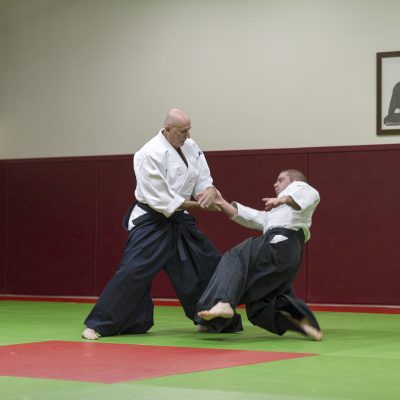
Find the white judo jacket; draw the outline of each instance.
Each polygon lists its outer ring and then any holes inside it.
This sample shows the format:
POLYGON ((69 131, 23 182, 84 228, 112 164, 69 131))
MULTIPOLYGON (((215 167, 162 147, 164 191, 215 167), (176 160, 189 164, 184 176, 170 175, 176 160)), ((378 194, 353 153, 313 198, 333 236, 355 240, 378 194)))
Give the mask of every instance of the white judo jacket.
MULTIPOLYGON (((213 182, 207 162, 203 153, 197 144, 190 138, 186 140, 181 150, 187 161, 187 166, 175 148, 165 138, 161 131, 134 154, 133 162, 137 185, 135 191, 136 200, 149 205, 153 209, 167 217, 174 213, 184 201, 212 186, 213 182)), ((147 212, 136 205, 131 214, 128 230, 133 228, 132 220, 147 212)))
POLYGON ((247 207, 235 201, 235 203, 239 213, 231 219, 243 226, 253 229, 260 230, 264 233, 268 230, 275 227, 281 227, 294 230, 303 229, 306 243, 310 238, 310 229, 312 221, 312 216, 316 208, 320 201, 320 197, 318 191, 305 182, 299 181, 294 181, 287 186, 277 197, 287 196, 291 196, 294 201, 300 206, 300 210, 296 210, 288 205, 282 205, 267 211, 262 211, 247 207))

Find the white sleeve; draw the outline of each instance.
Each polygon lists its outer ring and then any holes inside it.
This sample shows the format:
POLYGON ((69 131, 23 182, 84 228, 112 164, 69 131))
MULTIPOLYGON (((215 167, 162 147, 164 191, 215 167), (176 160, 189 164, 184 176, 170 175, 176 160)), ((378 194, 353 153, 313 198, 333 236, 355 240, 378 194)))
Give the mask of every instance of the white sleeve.
POLYGON ((318 191, 306 183, 305 182, 295 181, 289 186, 287 191, 285 191, 285 195, 289 195, 301 208, 303 210, 309 208, 309 207, 319 203, 320 199, 318 191))
POLYGON ((134 166, 137 184, 146 203, 152 208, 168 217, 178 209, 185 199, 181 196, 172 190, 167 182, 164 172, 166 167, 164 161, 159 157, 148 154, 136 154, 134 158, 134 166))
POLYGON ((242 226, 249 228, 263 231, 266 219, 266 211, 261 211, 244 206, 239 203, 234 202, 238 210, 238 214, 231 218, 235 222, 242 226))
POLYGON ((209 187, 213 186, 213 180, 211 176, 209 167, 203 152, 201 150, 196 143, 193 143, 195 151, 198 155, 198 161, 199 175, 193 190, 193 195, 196 196, 197 194, 202 192, 209 187))

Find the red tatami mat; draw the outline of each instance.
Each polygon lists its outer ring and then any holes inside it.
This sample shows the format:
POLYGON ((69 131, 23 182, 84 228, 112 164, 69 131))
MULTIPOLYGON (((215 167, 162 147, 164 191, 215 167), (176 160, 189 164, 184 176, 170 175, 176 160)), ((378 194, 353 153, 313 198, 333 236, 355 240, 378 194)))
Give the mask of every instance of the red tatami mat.
POLYGON ((317 355, 308 353, 295 353, 197 348, 119 344, 95 342, 48 341, 44 342, 0 346, 0 375, 7 376, 69 380, 103 383, 112 383, 158 377, 162 376, 252 364, 317 355))

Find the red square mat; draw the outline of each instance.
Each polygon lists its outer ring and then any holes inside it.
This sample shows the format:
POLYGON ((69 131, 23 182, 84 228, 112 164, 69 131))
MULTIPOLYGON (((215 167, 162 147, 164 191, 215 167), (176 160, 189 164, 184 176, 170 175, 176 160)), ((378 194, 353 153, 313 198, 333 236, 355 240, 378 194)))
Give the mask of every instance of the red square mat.
POLYGON ((7 376, 69 380, 103 383, 112 383, 137 380, 177 374, 267 362, 316 355, 308 353, 295 353, 197 348, 182 347, 117 344, 90 342, 48 341, 44 342, 0 346, 0 375, 7 376))

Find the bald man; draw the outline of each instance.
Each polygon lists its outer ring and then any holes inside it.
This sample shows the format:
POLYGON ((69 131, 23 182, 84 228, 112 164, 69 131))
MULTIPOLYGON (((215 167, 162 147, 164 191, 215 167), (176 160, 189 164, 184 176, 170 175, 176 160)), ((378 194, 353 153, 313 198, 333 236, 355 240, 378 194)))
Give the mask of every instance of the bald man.
MULTIPOLYGON (((130 333, 146 333, 153 325, 153 304, 150 293, 152 280, 161 269, 165 270, 174 287, 187 317, 194 322, 196 315, 196 305, 213 274, 221 256, 219 252, 206 236, 197 227, 194 219, 187 210, 198 209, 213 211, 217 193, 204 154, 198 146, 190 137, 191 120, 181 109, 171 109, 166 115, 163 128, 134 155, 134 169, 137 184, 135 192, 136 201, 127 214, 124 223, 130 234, 118 270, 106 287, 85 321, 85 328, 81 337, 90 340, 95 340, 101 337, 130 333)), ((205 330, 211 332, 235 332, 243 329, 239 315, 227 326, 217 320, 206 327, 199 325, 198 331, 205 330)))

